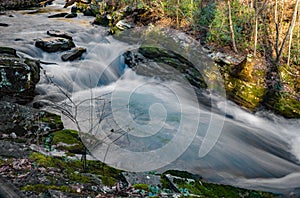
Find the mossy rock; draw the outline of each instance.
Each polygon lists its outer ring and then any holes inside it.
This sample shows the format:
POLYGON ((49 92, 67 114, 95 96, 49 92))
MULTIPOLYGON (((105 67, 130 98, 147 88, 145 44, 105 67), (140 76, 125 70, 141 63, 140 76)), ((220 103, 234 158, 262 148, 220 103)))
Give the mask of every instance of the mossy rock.
POLYGON ((61 119, 61 116, 47 112, 44 111, 40 113, 41 115, 41 119, 40 117, 39 121, 44 123, 47 124, 48 127, 53 131, 53 130, 57 131, 58 130, 62 130, 64 126, 63 127, 63 123, 61 119))
POLYGON ((190 84, 198 88, 207 88, 207 85, 202 75, 195 65, 188 60, 184 57, 177 53, 173 51, 162 48, 155 47, 149 46, 142 46, 137 51, 130 51, 123 54, 123 55, 128 62, 136 62, 128 60, 131 59, 130 54, 134 54, 134 56, 141 57, 137 61, 143 62, 143 64, 147 63, 147 67, 142 69, 143 65, 136 64, 128 65, 128 67, 135 69, 137 73, 142 75, 149 76, 160 76, 161 74, 162 79, 166 78, 167 79, 179 80, 180 77, 184 77, 190 84), (164 72, 157 73, 157 69, 151 66, 151 62, 155 62, 162 68, 164 68, 164 72))
POLYGON ((85 149, 85 147, 81 141, 80 140, 78 132, 74 130, 61 130, 50 134, 53 136, 51 144, 54 145, 59 145, 57 148, 58 149, 64 150, 72 153, 83 154, 85 149), (63 144, 60 145, 61 144, 59 143, 63 143, 63 144))
POLYGON ((278 89, 273 90, 269 90, 265 97, 265 104, 267 108, 272 110, 281 115, 287 118, 300 118, 300 97, 299 88, 300 82, 299 78, 300 68, 294 65, 290 66, 282 65, 278 67, 280 79, 281 80, 278 84, 278 89))
POLYGON ((235 102, 241 106, 242 106, 252 111, 261 104, 262 101, 265 94, 265 87, 261 85, 261 86, 257 85, 257 83, 246 82, 237 78, 231 77, 229 77, 229 78, 225 80, 225 86, 227 93, 227 97, 235 102))
POLYGON ((300 101, 292 96, 286 93, 282 93, 278 92, 279 93, 272 93, 274 92, 266 94, 266 99, 267 97, 265 104, 267 108, 272 110, 276 113, 283 116, 287 118, 300 118, 300 101))

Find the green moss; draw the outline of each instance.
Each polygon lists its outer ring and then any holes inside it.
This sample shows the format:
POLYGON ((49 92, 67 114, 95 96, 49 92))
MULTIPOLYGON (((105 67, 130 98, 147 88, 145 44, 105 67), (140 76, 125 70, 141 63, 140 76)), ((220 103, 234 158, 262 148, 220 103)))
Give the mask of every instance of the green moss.
POLYGON ((66 164, 62 161, 59 159, 54 157, 46 156, 42 154, 35 152, 34 152, 29 156, 29 160, 30 159, 37 163, 38 166, 51 167, 53 167, 64 168, 64 167, 66 164))
POLYGON ((94 174, 99 176, 104 184, 107 185, 111 186, 115 184, 117 180, 122 179, 121 172, 121 170, 118 170, 108 166, 105 164, 99 161, 92 161, 88 160, 87 162, 87 166, 85 170, 82 169, 82 162, 79 160, 68 160, 65 158, 46 156, 42 154, 35 152, 31 154, 29 158, 35 162, 38 166, 49 167, 53 167, 61 169, 68 176, 71 181, 84 183, 88 183, 92 182, 92 178, 90 178, 87 176, 80 174, 83 173, 81 172, 94 174))
POLYGON ((275 111, 276 113, 288 118, 300 118, 300 102, 299 87, 300 83, 299 76, 300 71, 298 67, 296 66, 292 66, 288 67, 285 65, 281 65, 283 66, 279 66, 279 72, 281 80, 280 85, 284 85, 282 86, 278 86, 282 88, 275 90, 269 90, 269 91, 266 96, 266 105, 271 109, 275 111))
POLYGON ((111 186, 115 184, 117 180, 122 179, 123 179, 123 175, 122 177, 121 174, 122 171, 111 167, 101 162, 97 161, 88 161, 87 164, 87 170, 88 172, 93 174, 100 175, 103 183, 105 185, 111 186))
POLYGON ((41 193, 41 192, 45 192, 50 189, 53 190, 58 190, 64 192, 69 192, 67 193, 76 192, 69 187, 67 186, 61 186, 47 185, 41 184, 37 184, 35 185, 27 185, 21 188, 21 190, 26 191, 31 191, 41 193))
POLYGON ((300 118, 300 101, 294 98, 291 95, 282 93, 281 95, 273 96, 274 97, 269 97, 268 104, 275 112, 285 117, 290 118, 300 118))
POLYGON ((58 149, 60 149, 68 151, 72 153, 82 153, 84 150, 85 149, 83 143, 80 141, 78 132, 74 130, 60 130, 62 131, 58 131, 51 134, 53 137, 51 144, 54 145, 58 145, 56 144, 63 143, 67 145, 65 145, 59 146, 58 149))
POLYGON ((51 129, 55 129, 59 130, 63 129, 63 122, 61 121, 61 117, 58 115, 46 112, 45 112, 40 113, 42 114, 40 119, 39 121, 43 122, 48 124, 51 129))
POLYGON ((81 183, 90 183, 94 180, 93 179, 87 176, 83 175, 79 173, 74 172, 74 173, 69 174, 69 179, 73 181, 75 181, 81 183))
POLYGON ((133 187, 135 189, 148 191, 149 187, 149 185, 147 184, 134 184, 133 187))
POLYGON ((78 136, 78 132, 74 130, 63 130, 59 131, 53 133, 53 138, 52 142, 53 144, 57 144, 61 142, 67 144, 77 144, 79 143, 78 136))
POLYGON ((265 87, 261 84, 260 86, 256 83, 246 82, 234 77, 229 77, 229 78, 225 80, 225 87, 227 92, 227 96, 232 100, 238 104, 250 110, 254 110, 263 100, 263 98, 265 94, 265 87))

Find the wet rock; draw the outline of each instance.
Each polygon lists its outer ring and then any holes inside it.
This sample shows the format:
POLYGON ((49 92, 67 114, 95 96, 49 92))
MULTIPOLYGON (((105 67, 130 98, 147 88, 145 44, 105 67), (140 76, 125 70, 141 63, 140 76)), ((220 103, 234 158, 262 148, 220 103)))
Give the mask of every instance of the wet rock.
POLYGON ((0 47, 0 56, 6 56, 13 57, 17 57, 16 50, 12 48, 6 47, 0 47))
POLYGON ((126 63, 128 67, 132 68, 139 74, 152 77, 157 76, 161 76, 162 79, 169 80, 173 80, 180 81, 185 79, 189 81, 190 84, 198 88, 205 88, 208 86, 205 82, 203 77, 196 67, 189 61, 179 54, 172 51, 160 48, 152 47, 142 47, 135 51, 127 52, 123 54, 126 63))
POLYGON ((9 102, 1 101, 0 104, 0 131, 7 134, 15 133, 17 137, 21 136, 22 137, 27 136, 33 133, 38 133, 40 134, 49 133, 49 131, 62 129, 63 127, 62 123, 59 116, 54 115, 44 111, 39 111, 39 110, 9 102))
POLYGON ((47 34, 51 36, 65 38, 71 40, 72 40, 72 36, 65 32, 62 32, 58 30, 50 30, 46 32, 48 33, 47 34))
POLYGON ((5 100, 14 101, 20 103, 26 103, 32 100, 35 95, 35 87, 39 80, 40 76, 40 66, 39 61, 33 60, 26 58, 19 58, 16 54, 16 50, 10 48, 4 47, 0 47, 0 99, 5 100))
POLYGON ((117 22, 116 27, 120 29, 121 30, 130 29, 135 27, 124 20, 121 20, 117 22))
POLYGON ((75 13, 72 13, 68 14, 64 17, 67 18, 76 18, 77 16, 77 14, 75 13))
POLYGON ((5 23, 0 23, 0 27, 8 27, 10 25, 5 23))
POLYGON ((93 22, 93 24, 98 25, 104 26, 108 26, 109 25, 111 20, 111 16, 109 15, 97 15, 93 22))
POLYGON ((77 47, 72 50, 72 51, 61 56, 61 59, 64 61, 72 61, 76 59, 79 59, 82 55, 82 54, 86 52, 86 48, 81 47, 77 47))
POLYGON ((78 10, 77 6, 72 6, 71 9, 71 13, 75 14, 75 12, 76 14, 78 10))
POLYGON ((69 14, 67 13, 59 13, 57 14, 56 14, 48 16, 48 18, 61 18, 66 16, 67 15, 69 14))
POLYGON ((42 39, 37 39, 35 43, 35 46, 42 49, 43 51, 50 52, 64 51, 69 50, 74 47, 75 47, 75 45, 73 41, 69 39, 61 38, 44 38, 42 39))

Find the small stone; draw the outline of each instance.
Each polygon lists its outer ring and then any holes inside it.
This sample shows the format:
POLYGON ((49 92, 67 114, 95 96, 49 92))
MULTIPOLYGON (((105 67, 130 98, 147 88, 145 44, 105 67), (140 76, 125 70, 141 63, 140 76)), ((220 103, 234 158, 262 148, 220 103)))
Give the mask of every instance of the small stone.
POLYGON ((14 132, 10 134, 11 139, 12 138, 15 139, 17 138, 17 136, 14 132))
POLYGON ((67 15, 69 14, 67 13, 59 13, 57 14, 56 14, 48 16, 48 18, 61 18, 66 16, 67 15))

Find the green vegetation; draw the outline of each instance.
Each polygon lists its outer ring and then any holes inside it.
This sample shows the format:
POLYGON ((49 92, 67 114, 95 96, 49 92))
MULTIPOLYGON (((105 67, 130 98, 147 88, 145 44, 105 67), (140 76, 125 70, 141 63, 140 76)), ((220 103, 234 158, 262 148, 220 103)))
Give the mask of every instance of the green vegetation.
POLYGON ((183 194, 187 195, 191 194, 195 194, 201 196, 201 197, 214 198, 224 197, 225 198, 238 198, 243 197, 260 198, 264 197, 265 198, 271 198, 276 197, 274 194, 256 191, 253 191, 239 188, 230 186, 210 183, 208 183, 200 179, 196 176, 184 171, 169 170, 162 175, 162 183, 164 188, 172 188, 168 178, 167 179, 166 174, 169 174, 180 178, 174 178, 172 182, 173 182, 180 191, 183 194), (191 178, 193 180, 187 180, 191 178))
POLYGON ((134 184, 133 187, 135 189, 141 190, 148 191, 149 187, 149 185, 145 184, 134 184))
POLYGON ((42 154, 35 152, 34 152, 28 157, 32 160, 39 166, 47 168, 52 167, 61 169, 68 176, 70 180, 76 182, 87 183, 91 182, 91 178, 80 173, 89 173, 97 175, 101 178, 103 183, 106 185, 112 186, 117 180, 121 178, 120 173, 122 172, 121 171, 108 166, 101 162, 97 161, 93 161, 87 160, 87 166, 85 170, 82 169, 82 162, 79 160, 71 160, 64 157, 56 157, 46 156, 42 154))
POLYGON ((30 191, 39 192, 37 193, 45 192, 50 189, 53 190, 58 190, 63 192, 72 193, 72 192, 75 193, 76 191, 67 186, 61 186, 47 185, 41 184, 37 184, 35 185, 27 185, 21 188, 21 190, 26 191, 30 191))
POLYGON ((60 130, 62 131, 58 131, 51 134, 52 141, 51 142, 52 145, 61 145, 57 147, 57 149, 59 149, 67 151, 71 153, 82 153, 84 150, 84 146, 82 142, 80 140, 78 132, 74 130, 60 130), (63 143, 62 145, 59 144, 63 143))
POLYGON ((179 188, 183 189, 187 189, 188 192, 192 194, 196 194, 204 197, 215 198, 223 197, 228 198, 238 198, 242 197, 261 198, 261 197, 268 198, 274 197, 276 196, 266 193, 251 191, 234 187, 230 186, 213 184, 204 182, 199 180, 194 182, 188 183, 182 180, 176 180, 176 182, 179 188))

